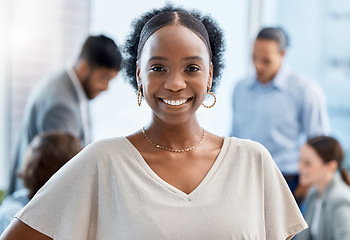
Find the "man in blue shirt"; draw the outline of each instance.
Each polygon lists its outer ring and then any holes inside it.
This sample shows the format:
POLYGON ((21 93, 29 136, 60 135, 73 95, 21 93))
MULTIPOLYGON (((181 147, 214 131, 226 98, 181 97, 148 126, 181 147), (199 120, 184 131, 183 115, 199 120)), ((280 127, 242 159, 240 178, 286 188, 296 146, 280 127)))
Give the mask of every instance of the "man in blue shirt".
POLYGON ((247 78, 239 82, 235 87, 233 97, 233 104, 234 116, 231 136, 250 139, 254 140, 262 144, 269 150, 277 165, 286 179, 291 190, 293 192, 298 182, 298 169, 299 149, 301 145, 306 138, 329 133, 329 125, 325 97, 320 87, 313 82, 294 72, 283 64, 283 60, 288 42, 287 36, 281 28, 264 28, 259 33, 254 44, 253 55, 253 61, 256 71, 255 75, 247 78))

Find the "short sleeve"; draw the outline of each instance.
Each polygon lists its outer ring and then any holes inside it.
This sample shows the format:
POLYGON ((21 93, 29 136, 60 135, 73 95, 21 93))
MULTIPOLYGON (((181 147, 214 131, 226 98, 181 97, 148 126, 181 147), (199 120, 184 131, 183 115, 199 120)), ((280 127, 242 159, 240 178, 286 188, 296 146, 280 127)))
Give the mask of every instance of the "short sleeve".
POLYGON ((280 171, 267 150, 263 147, 261 154, 263 163, 264 191, 264 211, 265 223, 266 239, 291 239, 294 235, 308 227, 291 192, 287 184, 280 171))
POLYGON ((93 235, 95 230, 95 226, 92 219, 96 219, 98 198, 96 193, 98 185, 97 160, 98 157, 103 157, 103 154, 96 144, 90 144, 67 163, 57 172, 50 179, 37 193, 24 209, 23 209, 15 216, 21 221, 40 232, 56 240, 65 239, 93 239, 93 235))

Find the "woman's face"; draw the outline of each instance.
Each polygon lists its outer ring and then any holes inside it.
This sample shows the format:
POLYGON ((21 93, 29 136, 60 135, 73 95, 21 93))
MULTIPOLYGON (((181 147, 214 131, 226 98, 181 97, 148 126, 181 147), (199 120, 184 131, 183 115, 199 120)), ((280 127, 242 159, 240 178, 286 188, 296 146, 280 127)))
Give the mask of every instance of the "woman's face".
POLYGON ((153 116, 168 124, 180 124, 195 118, 195 113, 202 103, 211 84, 212 80, 212 68, 207 47, 197 35, 185 27, 180 25, 169 25, 161 28, 151 35, 145 44, 138 62, 137 73, 139 84, 142 84, 142 88, 145 99, 153 111, 153 116))
POLYGON ((317 185, 323 182, 323 181, 329 174, 330 169, 329 164, 323 162, 321 158, 317 153, 314 148, 307 144, 305 144, 301 149, 301 153, 299 163, 299 167, 300 175, 299 180, 302 185, 312 185, 316 184, 317 185))

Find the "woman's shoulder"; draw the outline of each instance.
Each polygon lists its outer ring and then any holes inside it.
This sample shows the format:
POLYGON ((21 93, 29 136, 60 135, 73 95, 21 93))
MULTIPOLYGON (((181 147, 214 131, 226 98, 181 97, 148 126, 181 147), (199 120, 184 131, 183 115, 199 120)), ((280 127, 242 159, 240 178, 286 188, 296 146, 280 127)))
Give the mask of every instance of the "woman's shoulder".
POLYGON ((226 155, 234 159, 235 159, 235 163, 242 163, 247 164, 248 162, 254 166, 261 168, 269 168, 275 164, 268 150, 261 144, 255 141, 248 139, 244 139, 233 137, 225 137, 226 146, 226 155))
POLYGON ((101 151, 105 152, 107 150, 113 150, 111 151, 117 150, 124 149, 127 144, 128 146, 128 140, 124 137, 115 137, 111 138, 106 138, 97 140, 93 142, 86 146, 84 150, 89 151, 96 151, 100 152, 101 151))
POLYGON ((245 139, 233 137, 225 137, 225 141, 229 142, 229 148, 234 151, 242 151, 251 154, 266 155, 266 154, 270 156, 270 154, 266 148, 260 143, 249 139, 245 139))
POLYGON ((73 158, 70 164, 74 163, 79 165, 81 161, 86 166, 87 163, 93 166, 97 163, 100 163, 112 158, 116 158, 117 156, 125 154, 129 154, 129 144, 128 140, 124 137, 115 137, 113 138, 109 138, 97 140, 93 142, 88 145, 73 158))
POLYGON ((331 187, 329 190, 328 197, 328 201, 326 201, 335 205, 342 204, 349 204, 350 207, 350 186, 345 183, 341 178, 339 174, 336 173, 331 187))

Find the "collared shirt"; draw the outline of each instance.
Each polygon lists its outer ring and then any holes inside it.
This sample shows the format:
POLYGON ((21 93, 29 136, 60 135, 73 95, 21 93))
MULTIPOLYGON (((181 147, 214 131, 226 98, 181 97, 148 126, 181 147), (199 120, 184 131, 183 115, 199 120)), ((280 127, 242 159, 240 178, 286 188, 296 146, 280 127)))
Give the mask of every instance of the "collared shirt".
POLYGON ((83 124, 84 136, 84 146, 88 145, 91 141, 90 126, 90 119, 88 105, 88 99, 84 90, 82 87, 77 75, 73 68, 74 67, 67 67, 66 69, 69 76, 72 82, 77 93, 80 109, 83 124))
POLYGON ((306 138, 329 133, 329 124, 327 111, 325 97, 321 89, 313 82, 301 76, 296 74, 283 65, 280 70, 271 82, 264 84, 257 80, 256 76, 250 77, 238 83, 235 88, 233 96, 233 107, 234 115, 231 136, 250 139, 257 141, 264 145, 270 152, 273 158, 283 174, 298 174, 298 167, 299 151, 306 138))

